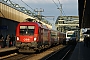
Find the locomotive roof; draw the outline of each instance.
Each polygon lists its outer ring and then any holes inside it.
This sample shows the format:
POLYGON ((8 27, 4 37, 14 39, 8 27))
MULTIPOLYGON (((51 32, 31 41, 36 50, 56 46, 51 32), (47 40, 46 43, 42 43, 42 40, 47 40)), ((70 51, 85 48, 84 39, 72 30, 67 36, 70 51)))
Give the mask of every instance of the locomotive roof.
POLYGON ((20 22, 19 25, 37 25, 42 28, 48 29, 49 28, 45 25, 41 24, 37 22, 20 22))

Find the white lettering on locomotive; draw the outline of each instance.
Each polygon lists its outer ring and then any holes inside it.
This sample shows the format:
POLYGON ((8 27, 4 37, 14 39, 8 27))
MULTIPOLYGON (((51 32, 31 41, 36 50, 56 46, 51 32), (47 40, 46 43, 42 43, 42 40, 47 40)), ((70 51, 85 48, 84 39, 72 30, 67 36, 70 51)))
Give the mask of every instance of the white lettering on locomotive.
POLYGON ((29 41, 31 40, 28 38, 24 38, 23 40, 28 42, 29 41))

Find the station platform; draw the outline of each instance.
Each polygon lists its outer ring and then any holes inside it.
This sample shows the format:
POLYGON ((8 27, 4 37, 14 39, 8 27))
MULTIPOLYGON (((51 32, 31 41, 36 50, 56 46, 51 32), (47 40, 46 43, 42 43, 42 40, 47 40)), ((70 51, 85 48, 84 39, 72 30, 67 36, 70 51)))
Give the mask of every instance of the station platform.
POLYGON ((78 42, 71 56, 69 60, 90 60, 90 46, 88 47, 84 46, 84 42, 78 42))
POLYGON ((0 53, 3 52, 14 50, 16 50, 16 47, 6 47, 4 48, 0 48, 0 53))

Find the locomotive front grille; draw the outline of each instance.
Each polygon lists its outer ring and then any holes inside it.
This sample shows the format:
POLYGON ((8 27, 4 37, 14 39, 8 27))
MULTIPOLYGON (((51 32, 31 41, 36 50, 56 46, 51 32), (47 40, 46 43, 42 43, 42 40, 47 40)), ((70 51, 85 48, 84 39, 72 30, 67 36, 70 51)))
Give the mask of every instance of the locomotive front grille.
POLYGON ((37 45, 37 42, 33 42, 29 43, 22 43, 21 42, 20 47, 37 47, 38 43, 37 45))
POLYGON ((21 46, 31 46, 31 43, 22 43, 21 46))

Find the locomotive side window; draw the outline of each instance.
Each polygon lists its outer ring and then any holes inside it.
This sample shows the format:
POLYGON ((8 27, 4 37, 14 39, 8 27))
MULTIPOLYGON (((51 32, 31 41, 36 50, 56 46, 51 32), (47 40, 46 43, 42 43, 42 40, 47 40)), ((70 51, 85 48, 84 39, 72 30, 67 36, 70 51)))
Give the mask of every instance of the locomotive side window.
POLYGON ((36 27, 32 26, 20 26, 20 35, 34 35, 34 28, 36 27))

